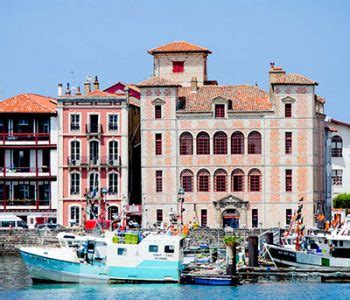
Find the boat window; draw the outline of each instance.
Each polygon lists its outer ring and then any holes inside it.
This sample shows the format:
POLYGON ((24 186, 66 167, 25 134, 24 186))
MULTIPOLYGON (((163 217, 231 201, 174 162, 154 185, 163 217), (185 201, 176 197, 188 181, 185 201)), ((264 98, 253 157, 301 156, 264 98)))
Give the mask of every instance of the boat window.
POLYGON ((343 241, 339 241, 339 244, 342 248, 343 244, 343 241))
POLYGON ((175 251, 175 246, 171 245, 166 245, 164 249, 164 252, 167 253, 174 253, 175 251))
POLYGON ((324 240, 324 244, 327 244, 327 240, 324 240))
POLYGON ((118 250, 117 254, 120 255, 124 255, 124 257, 127 253, 127 249, 125 248, 118 248, 118 250))
POLYGON ((337 241, 333 241, 335 247, 336 245, 337 247, 337 241))
POLYGON ((158 251, 158 246, 156 245, 149 245, 149 252, 152 252, 157 253, 158 251))
POLYGON ((2 227, 10 227, 10 226, 14 227, 15 225, 15 221, 2 221, 2 227))

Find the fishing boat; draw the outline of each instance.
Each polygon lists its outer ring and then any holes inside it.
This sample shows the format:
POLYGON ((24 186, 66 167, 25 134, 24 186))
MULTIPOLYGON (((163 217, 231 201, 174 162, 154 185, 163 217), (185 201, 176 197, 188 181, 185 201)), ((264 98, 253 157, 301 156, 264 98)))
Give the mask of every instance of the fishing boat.
POLYGON ((171 236, 163 234, 149 234, 141 239, 138 233, 126 233, 122 236, 117 236, 112 232, 106 232, 104 238, 85 237, 81 238, 68 234, 60 236, 60 248, 30 247, 24 247, 20 249, 21 256, 33 280, 73 283, 84 283, 116 281, 137 281, 160 282, 179 282, 182 268, 183 252, 183 239, 179 236, 171 236))

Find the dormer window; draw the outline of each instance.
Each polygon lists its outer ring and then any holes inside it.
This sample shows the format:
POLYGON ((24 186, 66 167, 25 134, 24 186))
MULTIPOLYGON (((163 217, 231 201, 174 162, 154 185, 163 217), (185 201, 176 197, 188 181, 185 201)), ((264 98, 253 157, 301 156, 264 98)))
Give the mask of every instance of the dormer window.
POLYGON ((184 71, 184 61, 173 61, 173 73, 183 73, 184 71))
POLYGON ((224 118, 225 116, 225 105, 223 104, 216 104, 215 107, 215 118, 224 118))

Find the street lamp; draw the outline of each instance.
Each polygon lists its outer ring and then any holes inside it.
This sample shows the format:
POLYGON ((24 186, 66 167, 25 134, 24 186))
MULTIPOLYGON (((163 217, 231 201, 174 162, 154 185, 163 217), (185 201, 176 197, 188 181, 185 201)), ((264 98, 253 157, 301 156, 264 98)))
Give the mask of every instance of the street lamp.
POLYGON ((184 196, 185 192, 183 188, 179 188, 178 193, 178 202, 180 205, 180 226, 184 225, 183 224, 183 212, 184 208, 183 210, 184 196))

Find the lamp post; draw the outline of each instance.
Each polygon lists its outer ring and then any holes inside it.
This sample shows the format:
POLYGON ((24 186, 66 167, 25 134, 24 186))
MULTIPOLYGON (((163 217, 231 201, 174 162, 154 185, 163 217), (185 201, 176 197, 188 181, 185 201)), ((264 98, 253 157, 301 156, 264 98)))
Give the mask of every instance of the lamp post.
POLYGON ((178 193, 178 201, 180 208, 180 231, 182 231, 183 219, 183 210, 184 196, 185 192, 183 188, 179 188, 178 193))

